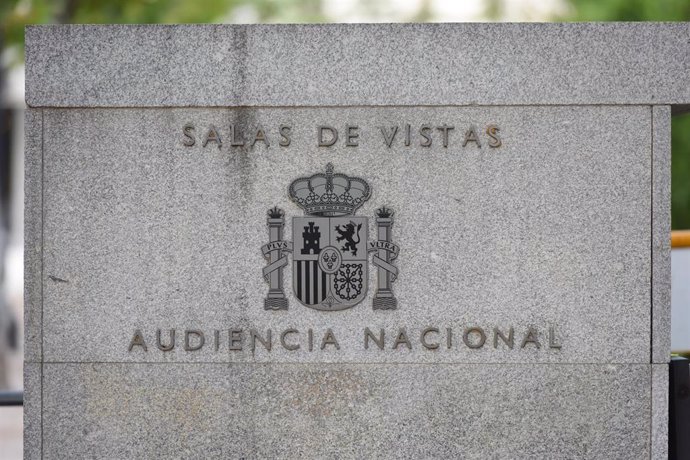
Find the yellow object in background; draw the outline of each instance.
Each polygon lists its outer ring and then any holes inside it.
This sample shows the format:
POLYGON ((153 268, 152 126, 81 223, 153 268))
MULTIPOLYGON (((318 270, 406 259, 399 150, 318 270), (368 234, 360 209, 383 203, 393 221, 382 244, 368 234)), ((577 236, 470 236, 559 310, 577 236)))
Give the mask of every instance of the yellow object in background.
POLYGON ((671 245, 673 248, 690 247, 690 230, 680 230, 676 231, 671 231, 671 245))

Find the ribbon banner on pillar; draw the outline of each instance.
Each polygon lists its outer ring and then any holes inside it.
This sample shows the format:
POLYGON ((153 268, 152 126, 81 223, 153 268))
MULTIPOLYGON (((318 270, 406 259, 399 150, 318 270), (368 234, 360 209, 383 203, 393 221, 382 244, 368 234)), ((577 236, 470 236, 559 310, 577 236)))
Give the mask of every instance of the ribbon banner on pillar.
POLYGON ((393 211, 385 207, 376 210, 376 240, 368 242, 369 222, 367 217, 355 216, 355 211, 369 199, 371 191, 368 183, 362 179, 334 173, 332 164, 327 164, 325 172, 296 179, 289 187, 289 198, 304 210, 306 215, 292 218, 292 242, 282 240, 285 222, 283 210, 275 207, 268 211, 269 242, 262 247, 262 253, 269 263, 263 270, 263 276, 269 284, 269 291, 263 307, 268 310, 288 309, 288 301, 283 286, 283 269, 289 264, 286 252, 293 252, 292 273, 293 294, 300 303, 311 308, 324 311, 335 311, 350 308, 362 302, 367 296, 369 272, 368 261, 369 254, 373 254, 372 261, 377 271, 377 287, 372 302, 374 309, 397 309, 397 302, 392 290, 392 284, 398 276, 398 268, 392 263, 399 255, 399 248, 392 240, 393 211))
MULTIPOLYGON (((265 258, 270 258, 273 251, 286 252, 292 252, 292 242, 286 241, 276 241, 267 244, 262 247, 262 252, 265 258)), ((281 269, 289 263, 287 256, 281 254, 279 258, 273 262, 269 263, 263 270, 263 275, 266 280, 270 282, 269 275, 277 270, 281 269)))

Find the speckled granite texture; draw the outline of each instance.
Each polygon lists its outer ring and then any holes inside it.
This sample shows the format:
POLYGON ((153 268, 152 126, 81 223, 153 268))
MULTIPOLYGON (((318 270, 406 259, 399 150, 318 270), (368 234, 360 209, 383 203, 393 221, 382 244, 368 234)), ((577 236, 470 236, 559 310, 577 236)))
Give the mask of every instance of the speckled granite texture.
POLYGON ((650 365, 419 365, 320 365, 129 364, 45 364, 44 426, 51 427, 44 435, 45 450, 53 457, 124 458, 298 458, 318 459, 365 458, 477 458, 605 458, 636 459, 649 457, 650 365))
POLYGON ((652 165, 653 185, 653 191, 652 266, 652 314, 653 318, 652 331, 652 363, 666 363, 670 360, 671 346, 671 253, 670 241, 671 221, 671 111, 669 106, 656 106, 653 111, 653 161, 652 165))
POLYGON ((668 257, 671 113, 690 105, 688 24, 431 24, 423 25, 219 26, 49 26, 27 28, 27 32, 26 194, 26 279, 25 454, 27 458, 478 458, 666 458, 670 267, 668 257), (359 306, 339 312, 319 312, 300 305, 292 293, 292 267, 284 269, 288 311, 265 311, 262 246, 268 241, 266 210, 277 205, 286 211, 285 240, 292 240, 292 218, 304 215, 286 194, 292 179, 322 171, 330 161, 338 172, 367 179, 373 194, 356 214, 369 218, 369 239, 375 234, 374 211, 383 204, 394 210, 393 240, 399 245, 396 311, 372 310, 375 270, 369 273, 369 293, 359 306), (320 124, 338 128, 340 137, 333 147, 319 147, 316 134, 320 124), (272 351, 248 346, 247 331, 272 332, 272 351), (488 335, 483 347, 473 349, 463 341, 463 330, 479 326, 488 335), (163 352, 156 345, 156 330, 177 329, 175 349, 163 352), (184 331, 201 330, 207 342, 197 351, 184 350, 184 331), (513 326, 516 346, 493 342, 493 329, 513 326), (385 330, 384 350, 364 341, 364 329, 385 330), (243 350, 229 350, 230 328, 244 330, 243 350), (489 147, 488 127, 500 127, 501 147, 489 147), (529 328, 535 328, 540 345, 519 346, 529 328), (439 348, 425 349, 419 337, 429 327, 439 329, 428 336, 439 348), (357 126, 356 147, 345 145, 346 126, 357 126), (141 330, 148 349, 129 345, 135 330, 141 330), (242 133, 246 146, 232 147, 231 125, 242 133), (418 129, 431 126, 432 146, 424 147, 418 129), (470 128, 478 131, 481 145, 462 143, 470 128), (338 345, 319 346, 328 329, 337 337, 338 345), (281 126, 291 126, 290 146, 281 145, 281 126), (389 148, 382 129, 400 127, 389 148), (286 341, 298 350, 281 345, 281 332, 294 329, 286 341), (393 348, 402 330, 411 342, 393 348), (249 145, 259 127, 267 139, 249 145), (413 128, 409 146, 402 131, 407 123, 413 128), (442 126, 453 126, 445 147, 442 126), (213 127, 221 140, 206 139, 213 127))
POLYGON ((27 101, 30 106, 140 106, 208 106, 419 105, 602 104, 690 104, 690 74, 687 70, 690 27, 687 23, 650 24, 645 23, 577 24, 450 24, 198 26, 33 26, 26 30, 27 77, 27 101))
MULTIPOLYGON (((640 363, 649 361, 650 323, 650 137, 651 111, 649 107, 516 107, 506 108, 366 108, 201 110, 139 109, 50 109, 44 113, 44 245, 51 250, 44 252, 44 357, 46 361, 119 361, 474 362, 525 362, 640 363), (291 293, 292 268, 285 269, 289 311, 269 313, 262 308, 268 287, 260 273, 266 262, 259 249, 267 242, 266 211, 277 204, 287 212, 286 239, 293 240, 291 218, 304 214, 288 197, 287 189, 292 179, 324 170, 328 161, 340 172, 367 179, 373 196, 356 214, 370 217, 369 234, 374 234, 374 210, 384 204, 395 211, 394 238, 401 248, 394 290, 400 306, 396 312, 372 311, 373 287, 363 303, 346 311, 325 313, 301 306, 291 293), (236 351, 208 346, 196 352, 127 349, 136 328, 153 344, 157 328, 202 328, 210 338, 213 329, 301 330, 302 350, 236 351), (501 148, 462 146, 460 133, 451 133, 447 149, 438 141, 429 148, 405 146, 403 137, 388 149, 377 126, 384 121, 391 124, 455 124, 459 132, 471 124, 501 126, 501 148), (531 326, 545 333, 554 326, 562 349, 505 347, 474 349, 462 346, 459 332, 470 326, 514 328, 519 337, 531 326), (272 145, 238 149, 227 145, 183 146, 182 125, 194 123, 199 136, 212 124, 224 133, 229 123, 241 119, 243 126, 263 126, 272 145), (318 148, 314 138, 318 122, 340 126, 348 123, 360 127, 359 147, 318 148), (416 340, 412 350, 365 350, 361 345, 364 327, 394 335, 402 327, 416 340), (430 352, 417 344, 421 330, 429 327, 456 328, 457 346, 430 352), (340 351, 307 352, 305 332, 312 327, 319 339, 331 327, 342 346, 340 351), (276 129, 282 122, 294 126, 290 147, 277 146, 276 129)), ((368 284, 375 286, 373 269, 368 284)))

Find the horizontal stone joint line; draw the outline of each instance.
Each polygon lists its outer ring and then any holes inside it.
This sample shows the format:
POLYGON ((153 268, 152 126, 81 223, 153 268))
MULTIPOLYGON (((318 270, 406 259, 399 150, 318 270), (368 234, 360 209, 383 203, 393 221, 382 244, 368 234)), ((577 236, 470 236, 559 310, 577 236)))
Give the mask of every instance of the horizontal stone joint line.
MULTIPOLYGON (((318 105, 310 104, 294 104, 274 105, 270 104, 240 105, 113 105, 61 105, 27 106, 31 108, 46 110, 76 110, 133 109, 139 110, 146 109, 156 110, 167 109, 190 109, 194 110, 229 109, 294 109, 327 108, 472 108, 495 107, 646 107, 651 105, 643 102, 612 103, 567 103, 545 102, 529 103, 453 104, 420 104, 416 103, 402 104, 329 104, 318 105)), ((660 101, 653 105, 683 106, 670 102, 664 102, 660 101)))
POLYGON ((610 365, 619 366, 648 366, 652 363, 646 362, 528 362, 449 362, 445 361, 441 362, 350 362, 346 361, 336 362, 323 361, 305 362, 238 362, 216 361, 200 361, 194 362, 190 361, 178 362, 146 361, 46 361, 40 364, 49 365, 63 365, 67 364, 88 365, 94 364, 101 365, 106 365, 110 364, 117 365, 195 365, 257 365, 261 366, 270 365, 294 365, 298 366, 325 365, 343 366, 352 365, 390 366, 405 365, 458 365, 462 366, 469 365, 475 366, 490 365, 534 365, 557 366, 563 365, 572 366, 584 365, 591 366, 606 366, 610 365))

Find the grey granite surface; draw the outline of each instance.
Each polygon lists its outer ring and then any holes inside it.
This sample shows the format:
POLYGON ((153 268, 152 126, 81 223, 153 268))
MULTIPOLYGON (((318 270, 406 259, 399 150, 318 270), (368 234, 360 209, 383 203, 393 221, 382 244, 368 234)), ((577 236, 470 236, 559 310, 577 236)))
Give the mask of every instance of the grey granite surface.
POLYGON ((669 410, 669 364, 652 364, 652 382, 651 391, 652 397, 651 401, 652 407, 651 457, 653 459, 664 460, 668 460, 669 410))
POLYGON ((24 131, 25 135, 24 174, 24 326, 24 348, 25 362, 40 362, 42 358, 42 268, 43 261, 42 240, 42 216, 43 210, 42 195, 43 187, 42 146, 43 141, 42 134, 43 130, 42 119, 43 115, 41 109, 26 109, 24 131))
POLYGON ((45 109, 44 359, 48 361, 467 362, 550 362, 649 363, 650 348, 651 109, 643 107, 373 108, 271 109, 153 109, 77 110, 45 109), (334 163, 336 171, 365 178, 371 185, 372 197, 356 214, 369 217, 369 235, 374 235, 374 210, 384 204, 395 210, 393 240, 400 245, 399 276, 393 286, 400 307, 395 311, 372 311, 374 269, 369 274, 370 291, 363 303, 349 310, 323 313, 299 305, 292 292, 291 266, 285 269, 289 311, 271 312, 262 309, 268 287, 260 273, 266 263, 259 248, 268 241, 265 212, 276 204, 287 211, 286 239, 293 240, 291 218, 304 214, 289 198, 286 190, 292 179, 324 170, 327 161, 334 163), (274 336, 291 327, 300 330, 301 350, 289 351, 276 344, 272 351, 229 351, 226 345, 229 328, 272 330, 274 336), (470 349, 460 340, 463 329, 475 325, 486 329, 514 327, 518 344, 530 326, 539 330, 541 346, 493 347, 491 335, 482 349, 470 349), (456 125, 446 149, 435 130, 432 147, 420 147, 418 135, 407 148, 402 137, 386 148, 379 125, 456 125), (317 147, 315 133, 317 124, 360 126, 360 147, 317 147), (501 126, 502 147, 470 145, 462 147, 462 134, 471 124, 481 129, 491 123, 501 126), (249 129, 265 127, 271 146, 230 147, 228 129, 234 123, 249 129), (454 329, 453 349, 426 350, 419 345, 419 334, 428 327, 454 329), (334 331, 342 349, 307 350, 305 333, 311 327, 319 344, 328 327, 334 331), (181 342, 184 329, 204 329, 208 344, 200 351, 184 351, 181 342), (364 327, 386 330, 386 351, 362 348, 364 327), (164 354, 154 346, 158 329, 177 328, 178 347, 164 354), (204 131, 213 124, 221 131, 225 144, 201 146, 204 131), (279 147, 277 129, 281 123, 293 126, 291 146, 279 147), (390 350, 399 328, 405 328, 414 346, 390 350), (196 125, 197 144, 186 148, 181 128, 188 122, 196 125), (136 329, 141 329, 150 348, 127 350, 136 329), (549 328, 553 326, 560 349, 546 347, 549 328), (224 331, 218 352, 210 343, 215 329, 224 331))
POLYGON ((421 24, 259 25, 95 26, 91 25, 31 26, 26 29, 26 53, 27 103, 33 107, 136 106, 282 106, 590 104, 690 104, 690 26, 686 23, 622 23, 580 24, 421 24))
POLYGON ((669 348, 670 112, 690 108, 690 24, 613 23, 609 24, 451 24, 199 26, 30 26, 26 32, 27 104, 26 130, 25 457, 36 458, 663 458, 666 454, 668 364, 669 348), (395 211, 391 237, 399 246, 396 311, 372 310, 375 270, 368 272, 369 291, 363 303, 341 312, 319 312, 300 305, 293 295, 291 265, 284 269, 288 311, 265 311, 262 246, 268 241, 266 210, 277 205, 286 211, 285 240, 294 240, 292 218, 304 215, 286 194, 292 179, 322 171, 330 161, 338 172, 363 177, 372 187, 372 197, 356 214, 368 218, 370 240, 375 234, 374 211, 384 204, 395 211), (320 124, 338 128, 340 136, 334 147, 318 147, 315 131, 320 124), (463 342, 463 332, 474 326, 486 331, 486 345, 475 350, 463 342), (163 352, 156 345, 156 330, 177 329, 175 350, 163 352), (185 330, 203 331, 207 342, 200 351, 184 350, 185 330), (385 350, 364 346, 364 329, 385 332, 385 350), (515 347, 494 342, 493 329, 515 328, 515 347), (249 344, 249 330, 272 334, 271 350, 249 344), (229 350, 229 328, 243 330, 242 351, 229 350), (346 126, 358 126, 357 147, 344 145, 346 126), (242 130, 246 146, 231 146, 230 125, 242 130), (502 146, 492 149, 486 129, 498 125, 502 146), (438 349, 424 349, 419 336, 429 327, 438 349), (423 148, 418 129, 429 124, 433 145, 423 148), (380 128, 400 127, 389 149, 380 128), (462 146, 465 131, 476 128, 480 142, 462 146), (280 126, 292 126, 290 146, 281 145, 280 126), (136 329, 141 331, 148 347, 129 346, 136 329), (184 125, 193 125, 194 146, 185 146, 184 125), (531 328, 540 344, 519 346, 531 328), (321 346, 326 331, 336 334, 338 345, 321 346), (281 333, 293 329, 286 341, 301 348, 291 351, 281 344, 281 333), (453 125, 447 148, 438 127, 453 125), (259 127, 268 139, 248 145, 259 127), (405 145, 403 126, 412 125, 411 145, 405 145), (411 343, 393 347, 403 330, 411 343), (204 139, 212 126, 221 141, 204 139), (549 346, 549 329, 554 329, 556 346, 549 346))
POLYGON ((653 200, 652 243, 652 363, 666 363, 670 361, 671 345, 671 245, 670 239, 671 225, 671 111, 669 106, 654 106, 653 111, 652 179, 653 177, 652 194, 653 200))
POLYGON ((23 447, 24 459, 30 460, 43 458, 42 441, 42 417, 43 413, 42 394, 43 389, 42 374, 42 368, 43 364, 30 362, 24 363, 23 425, 24 443, 23 447))
POLYGON ((334 458, 530 458, 635 459, 650 458, 650 365, 425 365, 421 364, 361 365, 139 364, 54 364, 45 364, 44 441, 48 458, 334 458))

